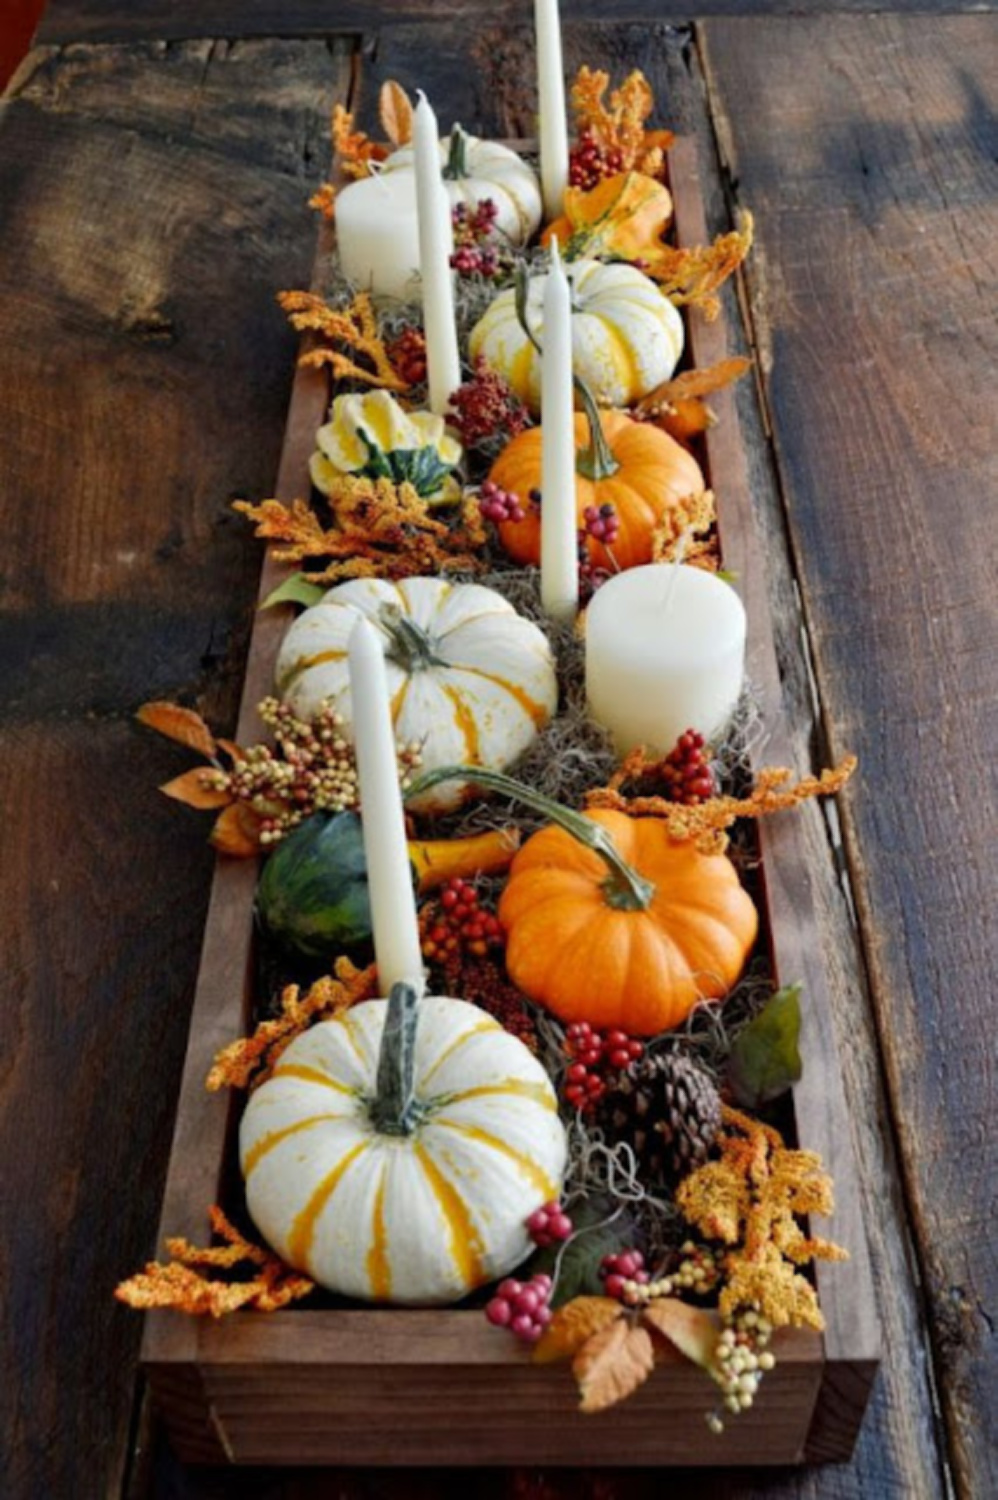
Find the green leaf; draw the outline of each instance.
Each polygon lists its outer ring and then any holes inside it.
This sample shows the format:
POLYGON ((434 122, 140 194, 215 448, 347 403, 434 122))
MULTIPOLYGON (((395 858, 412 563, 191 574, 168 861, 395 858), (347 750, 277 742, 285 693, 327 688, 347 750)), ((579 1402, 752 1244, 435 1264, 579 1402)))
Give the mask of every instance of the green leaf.
POLYGON ((801 1076, 802 1066, 798 1044, 801 1018, 800 1003, 801 985, 797 983, 778 990, 754 1019, 743 1028, 734 1041, 729 1060, 728 1078, 737 1101, 743 1108, 756 1109, 785 1093, 801 1076))
POLYGON ((738 582, 740 575, 735 571, 723 569, 719 569, 716 574, 717 578, 733 586, 738 582))
POLYGON ((306 574, 300 571, 292 574, 270 593, 260 606, 261 610, 270 608, 279 604, 288 603, 300 604, 309 607, 319 602, 327 591, 325 587, 309 582, 306 574))
POLYGON ((618 1205, 610 1197, 600 1194, 572 1204, 570 1211, 576 1234, 565 1246, 555 1246, 538 1251, 524 1270, 531 1275, 543 1273, 554 1274, 555 1263, 560 1259, 557 1283, 551 1304, 557 1308, 581 1295, 605 1295, 598 1271, 604 1256, 620 1251, 634 1242, 634 1224, 632 1215, 625 1209, 613 1217, 618 1205))

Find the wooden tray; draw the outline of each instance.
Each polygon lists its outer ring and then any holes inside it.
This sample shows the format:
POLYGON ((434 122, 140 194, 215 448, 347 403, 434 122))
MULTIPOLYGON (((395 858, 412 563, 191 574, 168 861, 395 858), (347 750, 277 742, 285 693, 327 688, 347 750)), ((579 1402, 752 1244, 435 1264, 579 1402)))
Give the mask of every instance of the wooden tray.
MULTIPOLYGON (((190 1462, 307 1465, 769 1465, 847 1459, 851 1452, 878 1365, 879 1331, 851 1143, 801 833, 792 812, 763 820, 760 833, 767 926, 777 978, 804 982, 802 1048, 804 1072, 793 1099, 799 1143, 821 1153, 835 1180, 837 1209, 827 1233, 851 1251, 850 1264, 815 1268, 826 1332, 785 1331, 773 1342, 778 1364, 763 1382, 756 1405, 713 1436, 703 1420, 713 1396, 705 1375, 678 1355, 622 1406, 599 1416, 582 1417, 567 1368, 531 1366, 528 1353, 490 1328, 479 1311, 347 1310, 236 1314, 216 1323, 157 1310, 146 1314, 141 1360, 179 1456, 190 1462)), ((206 1239, 208 1205, 220 1199, 234 1169, 232 1145, 240 1098, 206 1092, 205 1079, 216 1050, 247 1030, 250 1015, 255 861, 219 860, 214 878, 161 1222, 161 1234, 206 1239)), ((753 521, 748 475, 733 398, 728 390, 711 399, 721 421, 705 436, 708 477, 717 497, 725 566, 737 574, 749 621, 748 672, 763 697, 767 763, 790 764, 762 554, 753 521)), ((330 398, 326 373, 297 370, 276 491, 285 501, 309 492, 308 459, 330 398)), ((254 705, 272 689, 273 665, 289 612, 274 608, 255 619, 237 736, 243 744, 261 736, 254 705)), ((679 244, 703 243, 707 235, 693 140, 679 139, 669 157, 679 244)), ((693 364, 705 367, 725 357, 724 319, 709 325, 695 312, 687 321, 693 364)), ((281 571, 268 559, 263 568, 261 598, 279 581, 281 571)))

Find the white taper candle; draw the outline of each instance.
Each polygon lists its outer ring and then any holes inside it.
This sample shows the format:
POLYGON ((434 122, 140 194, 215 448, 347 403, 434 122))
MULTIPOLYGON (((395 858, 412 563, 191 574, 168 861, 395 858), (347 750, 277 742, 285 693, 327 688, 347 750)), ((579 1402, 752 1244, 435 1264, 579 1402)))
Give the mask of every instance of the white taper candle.
POLYGON ((453 250, 453 230, 449 197, 444 187, 436 116, 421 91, 413 122, 413 142, 419 234, 420 268, 430 410, 439 414, 446 414, 449 398, 462 382, 454 303, 454 275, 449 261, 453 250))
POLYGON ((557 619, 572 619, 578 608, 578 539, 576 505, 576 459, 572 361, 571 289, 560 260, 556 237, 551 245, 551 265, 545 283, 543 301, 542 405, 541 412, 541 601, 548 614, 557 619))
POLYGON ((360 795, 363 838, 368 875, 374 945, 381 994, 387 996, 395 982, 421 983, 424 971, 400 787, 383 649, 378 633, 369 621, 361 617, 351 632, 348 644, 352 717, 360 795))
POLYGON ((535 0, 535 26, 537 59, 540 157, 541 178, 545 212, 549 220, 561 214, 564 193, 568 183, 569 159, 561 32, 558 0, 535 0))

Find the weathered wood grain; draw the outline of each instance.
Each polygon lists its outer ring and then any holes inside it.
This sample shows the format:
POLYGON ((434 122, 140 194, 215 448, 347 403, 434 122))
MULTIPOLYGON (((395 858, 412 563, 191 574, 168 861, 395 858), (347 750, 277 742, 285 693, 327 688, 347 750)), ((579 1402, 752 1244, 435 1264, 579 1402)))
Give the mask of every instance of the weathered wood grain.
POLYGON ((748 277, 790 527, 831 744, 859 752, 862 779, 842 807, 846 849, 858 903, 896 1134, 934 1342, 934 1360, 959 1491, 975 1498, 998 1490, 993 1414, 998 1365, 993 1329, 998 1290, 994 1245, 995 1177, 988 1142, 996 1107, 988 997, 995 939, 996 785, 989 751, 998 721, 993 538, 983 501, 994 481, 997 231, 992 105, 998 53, 993 27, 970 17, 950 20, 800 21, 783 25, 719 23, 707 27, 709 70, 727 163, 739 197, 758 212, 762 253, 748 277))
MULTIPOLYGON (((350 32, 367 34, 379 26, 389 29, 405 22, 447 22, 466 31, 494 19, 495 7, 486 0, 127 0, 50 0, 37 38, 44 42, 105 41, 275 35, 305 37, 350 32)), ((990 9, 990 0, 694 0, 657 0, 653 8, 644 0, 573 0, 563 6, 563 15, 575 21, 632 22, 647 23, 652 12, 656 21, 713 15, 802 14, 834 11, 953 11, 990 9)), ((531 20, 533 0, 514 0, 502 12, 513 25, 531 20)))
POLYGON ((158 799, 154 788, 191 760, 128 722, 145 697, 181 692, 231 725, 260 554, 227 505, 237 492, 266 493, 274 477, 295 345, 273 300, 277 287, 307 275, 315 234, 304 200, 312 171, 306 148, 324 135, 330 97, 346 83, 347 61, 320 44, 266 43, 72 51, 64 87, 59 57, 37 53, 0 113, 0 414, 0 505, 7 544, 3 566, 2 780, 5 895, 0 907, 5 1030, 0 1082, 4 1435, 0 1443, 0 1492, 11 1500, 115 1493, 126 1453, 140 1323, 110 1301, 114 1283, 151 1253, 211 862, 203 822, 158 799), (245 145, 254 130, 268 142, 255 163, 245 145))

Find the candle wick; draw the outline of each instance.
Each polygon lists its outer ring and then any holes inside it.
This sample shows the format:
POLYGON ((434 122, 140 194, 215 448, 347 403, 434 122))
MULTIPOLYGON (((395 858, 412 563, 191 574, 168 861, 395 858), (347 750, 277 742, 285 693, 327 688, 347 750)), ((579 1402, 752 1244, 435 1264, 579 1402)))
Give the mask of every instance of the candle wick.
POLYGON ((663 614, 669 614, 673 605, 683 563, 692 533, 692 527, 686 527, 680 535, 671 564, 669 577, 667 581, 662 604, 663 614))

